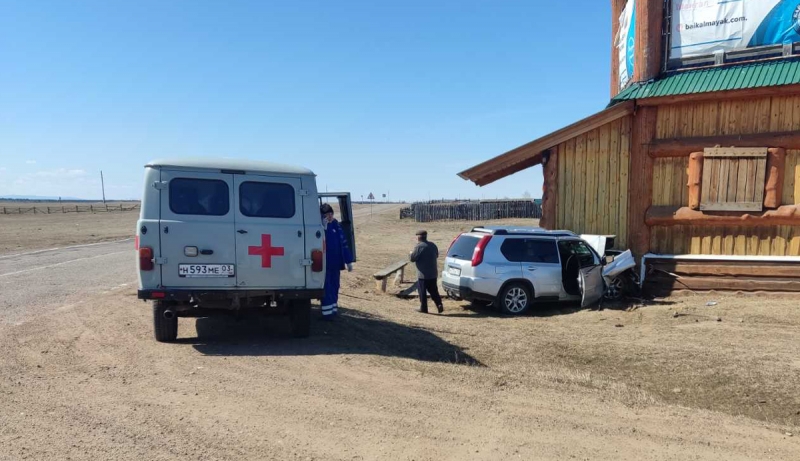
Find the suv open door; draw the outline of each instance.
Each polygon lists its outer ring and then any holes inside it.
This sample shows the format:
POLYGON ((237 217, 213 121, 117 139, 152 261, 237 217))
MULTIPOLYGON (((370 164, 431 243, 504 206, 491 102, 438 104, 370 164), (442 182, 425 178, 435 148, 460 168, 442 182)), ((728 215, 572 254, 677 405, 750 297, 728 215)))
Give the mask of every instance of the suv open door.
POLYGON ((338 212, 336 217, 340 224, 343 230, 353 257, 354 263, 357 259, 357 255, 351 196, 349 192, 339 192, 323 193, 321 192, 317 194, 320 198, 320 205, 324 202, 329 202, 336 201, 338 204, 338 212))

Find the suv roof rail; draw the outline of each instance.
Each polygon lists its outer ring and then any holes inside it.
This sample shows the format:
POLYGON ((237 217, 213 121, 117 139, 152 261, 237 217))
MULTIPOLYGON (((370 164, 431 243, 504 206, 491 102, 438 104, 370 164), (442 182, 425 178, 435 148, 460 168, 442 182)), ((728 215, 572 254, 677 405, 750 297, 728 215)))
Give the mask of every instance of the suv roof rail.
POLYGON ((494 235, 542 235, 556 237, 574 237, 578 235, 568 230, 549 230, 538 227, 527 227, 505 226, 481 226, 472 228, 471 232, 482 233, 486 233, 494 235))

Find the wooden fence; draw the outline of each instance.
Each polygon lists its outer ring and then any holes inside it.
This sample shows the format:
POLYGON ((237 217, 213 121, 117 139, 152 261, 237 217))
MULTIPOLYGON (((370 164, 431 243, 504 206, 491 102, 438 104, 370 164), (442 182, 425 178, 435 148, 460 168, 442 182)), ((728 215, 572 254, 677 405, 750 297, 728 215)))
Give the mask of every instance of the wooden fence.
POLYGON ((447 204, 441 203, 413 203, 411 207, 402 209, 400 213, 401 219, 412 218, 417 222, 448 221, 477 221, 518 218, 539 219, 542 215, 542 209, 540 205, 530 200, 511 200, 507 201, 488 201, 451 203, 447 204))
POLYGON ((124 205, 126 204, 113 205, 94 204, 90 205, 74 205, 52 206, 13 207, 4 206, 0 208, 0 214, 43 214, 70 213, 79 213, 88 212, 92 213, 105 212, 122 212, 135 211, 140 209, 140 204, 124 205))

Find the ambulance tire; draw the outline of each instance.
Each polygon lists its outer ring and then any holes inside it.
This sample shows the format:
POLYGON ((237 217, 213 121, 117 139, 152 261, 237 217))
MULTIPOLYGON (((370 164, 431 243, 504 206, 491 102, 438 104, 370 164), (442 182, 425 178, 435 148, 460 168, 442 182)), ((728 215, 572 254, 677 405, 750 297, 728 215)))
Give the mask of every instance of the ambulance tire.
POLYGON ((308 337, 310 333, 311 317, 311 300, 294 300, 289 302, 289 313, 292 337, 303 338, 308 337))
POLYGON ((165 303, 161 301, 154 301, 153 305, 154 327, 155 339, 159 342, 171 342, 176 340, 178 328, 178 318, 174 311, 169 310, 169 314, 165 315, 169 306, 165 303))

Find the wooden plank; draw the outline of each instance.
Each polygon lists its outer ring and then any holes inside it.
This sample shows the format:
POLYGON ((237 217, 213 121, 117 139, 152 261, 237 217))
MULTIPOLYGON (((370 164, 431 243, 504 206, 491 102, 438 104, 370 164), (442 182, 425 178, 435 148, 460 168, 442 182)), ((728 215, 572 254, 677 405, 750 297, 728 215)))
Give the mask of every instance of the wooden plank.
POLYGON ((704 148, 704 156, 709 158, 714 157, 732 158, 751 157, 766 157, 767 153, 767 147, 749 148, 719 147, 712 148, 704 148))
POLYGON ((788 232, 788 226, 777 226, 777 230, 776 234, 773 238, 771 244, 771 256, 786 256, 786 245, 787 247, 786 235, 788 232))
POLYGON ((797 165, 798 157, 798 151, 786 151, 784 177, 781 204, 795 204, 795 195, 794 191, 797 179, 795 175, 798 164, 797 165))
POLYGON ((744 159, 745 173, 744 184, 745 182, 745 191, 741 201, 755 201, 755 191, 756 169, 756 159, 744 159))
POLYGON ((754 201, 763 204, 765 179, 766 171, 766 158, 760 158, 756 160, 756 179, 754 183, 755 192, 754 197, 754 201))
POLYGON ((699 233, 697 228, 693 226, 689 226, 688 234, 690 239, 690 249, 689 254, 702 254, 702 237, 699 233))
POLYGON ((734 247, 735 239, 733 234, 727 232, 723 234, 722 251, 722 255, 734 255, 734 247))
POLYGON ((800 227, 792 227, 791 230, 791 235, 789 247, 787 254, 789 256, 800 256, 800 227))
POLYGON ((607 206, 608 208, 606 228, 609 232, 617 235, 621 234, 619 227, 619 219, 618 215, 619 211, 620 193, 620 137, 622 134, 622 121, 615 121, 612 126, 609 132, 609 163, 608 167, 609 179, 609 186, 607 206))
POLYGON ((558 157, 557 148, 553 148, 550 152, 549 158, 547 162, 544 166, 544 190, 542 206, 542 216, 540 220, 540 226, 547 229, 557 229, 557 220, 556 216, 557 210, 558 184, 558 157))
POLYGON ((709 203, 701 204, 700 209, 702 211, 739 211, 746 212, 761 211, 763 207, 763 203, 759 202, 711 202, 709 203))
POLYGON ((563 143, 557 146, 557 156, 559 157, 558 166, 558 176, 559 180, 558 185, 558 198, 557 202, 561 205, 556 207, 557 215, 556 223, 555 227, 558 229, 567 229, 564 226, 564 222, 565 210, 567 209, 565 195, 565 184, 567 180, 565 172, 565 167, 568 160, 566 158, 566 143, 563 143))
POLYGON ((387 278, 392 274, 404 268, 410 261, 398 261, 375 273, 373 276, 376 280, 381 280, 387 278))
POLYGON ((787 149, 800 149, 800 131, 795 130, 791 131, 769 133, 765 132, 750 134, 720 135, 689 137, 678 137, 670 139, 653 140, 650 146, 650 155, 655 158, 664 157, 684 157, 693 152, 701 151, 711 146, 736 146, 741 148, 770 146, 783 147, 787 149))
POLYGON ((750 159, 739 159, 737 162, 737 176, 735 180, 735 185, 734 200, 738 202, 746 202, 751 200, 746 197, 747 178, 748 168, 748 163, 750 159))
POLYGON ((722 168, 722 161, 719 159, 707 159, 711 164, 711 179, 709 193, 704 195, 702 200, 706 202, 719 202, 719 191, 720 179, 722 168))
POLYGON ((629 247, 629 242, 628 238, 629 232, 629 203, 630 177, 629 173, 631 164, 630 157, 630 145, 631 137, 632 117, 626 117, 621 119, 621 125, 619 171, 619 204, 617 216, 618 218, 617 237, 617 241, 620 248, 625 248, 629 247))
POLYGON ((644 219, 648 208, 652 205, 653 183, 653 160, 649 154, 649 144, 654 140, 658 108, 652 107, 644 107, 639 110, 633 121, 631 135, 630 171, 636 173, 630 177, 629 202, 628 245, 632 252, 637 258, 648 252, 650 241, 650 231, 644 219))
POLYGON ((711 290, 728 291, 755 292, 761 291, 770 292, 800 292, 800 281, 790 280, 766 280, 762 278, 747 278, 699 277, 682 277, 676 280, 671 280, 664 275, 654 277, 645 283, 645 291, 649 291, 652 287, 662 291, 658 292, 663 295, 665 291, 688 289, 698 291, 707 291, 711 290))
POLYGON ((605 234, 613 233, 609 225, 609 197, 611 188, 609 173, 609 166, 611 154, 610 147, 611 129, 617 128, 607 125, 599 129, 598 140, 598 155, 597 159, 598 173, 598 191, 595 206, 596 221, 598 232, 605 234))
POLYGON ((597 171, 598 159, 598 129, 594 129, 586 134, 586 153, 585 174, 586 189, 584 193, 584 215, 585 219, 584 232, 595 234, 599 233, 596 228, 596 224, 597 218, 596 214, 598 183, 597 171))
POLYGON ((727 202, 736 202, 736 194, 738 187, 738 169, 740 160, 736 159, 732 159, 727 162, 729 164, 729 171, 727 181, 727 202))
POLYGON ((575 196, 575 202, 572 210, 575 215, 573 222, 575 227, 571 229, 579 233, 583 233, 585 229, 585 210, 586 178, 586 134, 579 136, 576 140, 576 151, 575 155, 576 159, 576 172, 575 183, 573 184, 575 196))
MULTIPOLYGON (((700 154, 700 166, 699 168, 702 179, 701 192, 697 194, 697 198, 698 202, 696 207, 691 207, 694 209, 699 207, 702 201, 703 197, 710 197, 711 185, 712 170, 714 160, 705 161, 700 154), (705 174, 701 174, 703 170, 707 170, 705 174)), ((690 197, 690 203, 692 203, 692 199, 690 197)))
POLYGON ((728 192, 729 174, 731 163, 732 162, 721 159, 720 163, 719 182, 717 192, 717 202, 728 202, 728 192))
POLYGON ((705 226, 731 226, 754 227, 768 227, 781 225, 792 226, 800 226, 800 205, 784 205, 775 210, 769 210, 759 214, 753 213, 731 212, 715 212, 711 214, 685 207, 652 206, 647 211, 645 221, 648 226, 678 226, 682 225, 705 226))
MULTIPOLYGON (((794 184, 793 188, 794 204, 800 204, 800 152, 795 152, 795 156, 796 162, 794 172, 794 184)), ((786 203, 790 203, 788 200, 786 203)))
POLYGON ((743 229, 737 228, 734 233, 735 237, 734 250, 733 255, 746 255, 747 240, 746 235, 743 229))

